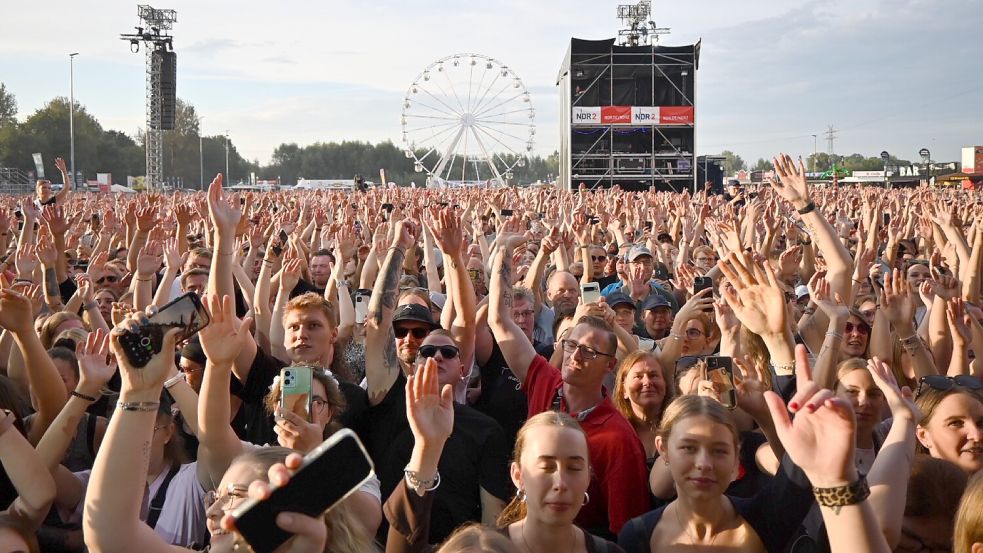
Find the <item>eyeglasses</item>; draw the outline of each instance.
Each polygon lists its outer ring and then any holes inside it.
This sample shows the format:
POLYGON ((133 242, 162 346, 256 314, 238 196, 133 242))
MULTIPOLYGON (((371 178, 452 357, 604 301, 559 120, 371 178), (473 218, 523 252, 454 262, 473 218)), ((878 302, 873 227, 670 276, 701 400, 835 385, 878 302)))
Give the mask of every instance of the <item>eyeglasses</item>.
POLYGON ((694 328, 690 328, 685 331, 686 336, 689 338, 699 338, 705 336, 704 332, 698 329, 694 328))
POLYGON ((223 510, 230 510, 235 508, 234 503, 236 499, 243 499, 248 497, 248 488, 243 486, 229 485, 225 494, 220 494, 214 490, 210 490, 206 492, 203 498, 203 502, 206 509, 210 509, 217 501, 219 504, 219 508, 223 510))
POLYGON ((614 354, 600 352, 588 346, 584 345, 572 340, 565 339, 561 341, 561 346, 564 352, 569 353, 573 353, 578 350, 584 358, 591 360, 595 359, 599 356, 614 357, 614 354))
POLYGON ((591 256, 592 261, 596 262, 605 261, 608 257, 604 255, 599 256, 591 255, 590 258, 591 256))
POLYGON ((416 327, 412 328, 404 327, 394 327, 394 333, 396 338, 401 339, 405 338, 408 334, 412 334, 413 337, 417 339, 423 339, 430 333, 429 329, 422 327, 416 327))
POLYGON ((433 358, 437 353, 439 351, 443 359, 452 359, 457 358, 459 354, 459 350, 456 346, 446 345, 437 346, 435 345, 423 345, 418 350, 418 357, 423 358, 433 358))
POLYGON ((318 396, 312 396, 311 401, 312 409, 320 411, 328 404, 327 400, 318 396))
POLYGON ((645 258, 637 259, 633 261, 629 261, 629 264, 634 264, 638 265, 651 266, 654 264, 654 259, 646 257, 645 258))
POLYGON ((865 335, 869 335, 870 331, 870 326, 862 322, 856 325, 848 321, 845 326, 845 333, 849 334, 855 331, 860 334, 865 335))
POLYGON ((119 277, 112 275, 107 275, 100 278, 95 281, 99 284, 110 283, 115 283, 119 281, 119 277))
POLYGON ((976 391, 983 389, 983 384, 977 378, 967 375, 958 375, 954 377, 939 375, 932 375, 922 377, 919 382, 915 395, 916 399, 927 387, 939 391, 946 391, 955 387, 959 387, 976 391))
POLYGON ((535 310, 526 310, 522 311, 513 311, 513 319, 525 319, 533 317, 535 314, 535 310))

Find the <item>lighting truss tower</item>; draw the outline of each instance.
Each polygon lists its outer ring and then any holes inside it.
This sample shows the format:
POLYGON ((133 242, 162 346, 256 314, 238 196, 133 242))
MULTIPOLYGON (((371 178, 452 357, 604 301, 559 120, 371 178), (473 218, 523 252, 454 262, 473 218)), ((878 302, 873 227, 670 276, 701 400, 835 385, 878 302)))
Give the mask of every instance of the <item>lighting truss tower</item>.
POLYGON ((624 4, 618 6, 618 17, 621 21, 624 28, 619 31, 619 46, 646 46, 658 43, 659 36, 670 32, 670 28, 660 28, 656 26, 655 22, 650 20, 651 10, 651 0, 641 0, 636 4, 624 4))
POLYGON ((145 185, 148 190, 158 189, 163 185, 162 164, 163 157, 162 98, 161 82, 162 78, 163 52, 173 51, 172 36, 168 34, 177 20, 175 9, 156 9, 148 5, 138 5, 138 15, 141 25, 137 26, 135 34, 121 34, 120 39, 129 42, 133 53, 139 52, 140 43, 145 44, 146 72, 146 122, 145 137, 146 159, 146 180, 145 185))

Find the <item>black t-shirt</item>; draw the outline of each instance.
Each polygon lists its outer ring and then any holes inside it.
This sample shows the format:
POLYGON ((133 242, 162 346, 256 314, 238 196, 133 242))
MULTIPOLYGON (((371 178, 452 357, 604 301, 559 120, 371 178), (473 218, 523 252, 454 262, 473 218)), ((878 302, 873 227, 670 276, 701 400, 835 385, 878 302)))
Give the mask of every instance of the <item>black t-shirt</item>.
POLYGON ((617 274, 615 274, 599 277, 601 278, 595 278, 595 281, 598 282, 600 289, 602 290, 608 286, 617 282, 620 280, 617 274))
POLYGON ((319 288, 303 279, 299 279, 297 284, 291 291, 289 296, 291 299, 308 292, 314 292, 323 297, 326 288, 319 288))
POLYGON ((487 362, 480 367, 481 393, 473 407, 498 422, 504 431, 510 452, 514 445, 518 431, 525 422, 528 414, 528 402, 526 394, 521 388, 521 383, 508 366, 497 341, 494 341, 492 351, 487 362))
MULTIPOLYGON (((277 438, 273 430, 275 425, 273 417, 266 410, 263 402, 275 377, 279 375, 281 370, 286 364, 264 352, 261 348, 257 347, 257 352, 245 384, 239 386, 239 382, 233 375, 231 392, 243 400, 243 404, 233 420, 232 425, 240 439, 259 444, 277 444, 277 438)), ((345 398, 347 406, 338 421, 343 426, 358 431, 356 424, 368 406, 368 401, 365 391, 358 386, 347 382, 339 381, 339 388, 345 398)))
MULTIPOLYGON (((501 427, 491 418, 465 405, 455 404, 454 428, 444 447, 438 466, 442 484, 436 489, 430 531, 430 543, 441 543, 459 526, 468 522, 481 520, 480 487, 506 502, 515 492, 508 475, 508 461, 509 453, 501 427)), ((363 428, 367 433, 367 447, 375 463, 376 472, 380 479, 382 496, 387 498, 404 477, 404 470, 412 451, 414 439, 406 417, 405 391, 406 377, 401 373, 381 403, 374 407, 370 407, 363 418, 363 428)))

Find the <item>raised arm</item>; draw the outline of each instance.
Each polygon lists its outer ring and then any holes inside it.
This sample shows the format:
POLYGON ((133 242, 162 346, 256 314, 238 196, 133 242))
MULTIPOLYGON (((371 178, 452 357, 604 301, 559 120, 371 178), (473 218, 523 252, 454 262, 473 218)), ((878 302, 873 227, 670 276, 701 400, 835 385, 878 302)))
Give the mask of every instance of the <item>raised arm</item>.
POLYGON ((55 497, 56 492, 53 478, 31 444, 13 426, 16 415, 4 409, 0 414, 0 458, 7 477, 18 495, 6 512, 21 521, 31 529, 35 530, 40 527, 55 497))
POLYGON ((450 330, 454 338, 461 347, 460 358, 466 363, 472 358, 475 350, 476 320, 476 298, 472 283, 466 271, 466 263, 464 259, 465 243, 460 219, 451 209, 445 209, 435 214, 432 234, 443 255, 445 273, 448 283, 448 292, 453 305, 455 315, 450 330))
POLYGON ((519 229, 509 229, 508 233, 499 234, 498 239, 501 246, 494 255, 491 271, 489 275, 489 301, 488 324, 501 349, 506 362, 520 382, 525 382, 529 367, 537 354, 533 345, 512 318, 513 295, 511 282, 512 268, 512 252, 526 241, 525 236, 514 232, 519 229))
POLYGON ((391 245, 387 251, 369 301, 365 325, 366 332, 365 343, 365 360, 367 388, 370 403, 375 406, 381 402, 397 379, 401 367, 397 356, 392 319, 397 300, 397 290, 406 250, 416 245, 417 229, 412 221, 404 219, 397 223, 391 245))

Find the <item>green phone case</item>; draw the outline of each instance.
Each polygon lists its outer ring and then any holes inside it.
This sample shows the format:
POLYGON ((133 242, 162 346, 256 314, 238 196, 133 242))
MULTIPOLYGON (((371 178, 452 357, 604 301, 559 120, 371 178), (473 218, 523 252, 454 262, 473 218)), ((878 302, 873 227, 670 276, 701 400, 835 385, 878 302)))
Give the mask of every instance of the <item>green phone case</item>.
POLYGON ((300 411, 305 420, 311 422, 311 392, 313 373, 313 367, 295 366, 281 368, 280 379, 281 388, 280 397, 280 406, 283 411, 298 412, 298 403, 302 407, 300 411))

